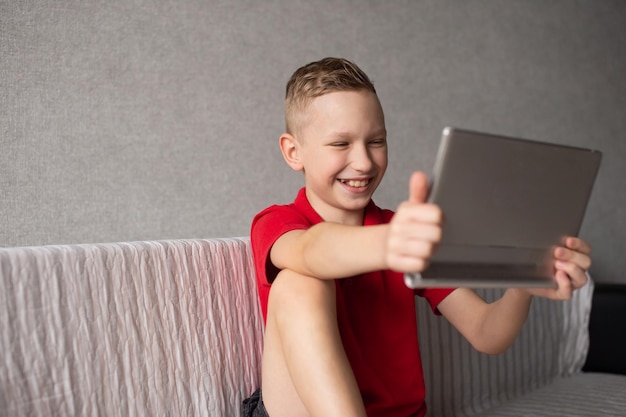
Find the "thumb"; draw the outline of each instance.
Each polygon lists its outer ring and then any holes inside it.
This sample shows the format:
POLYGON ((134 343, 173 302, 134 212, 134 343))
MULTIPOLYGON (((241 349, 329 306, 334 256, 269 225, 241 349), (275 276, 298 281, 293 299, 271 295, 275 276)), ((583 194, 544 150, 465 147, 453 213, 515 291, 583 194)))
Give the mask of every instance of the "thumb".
POLYGON ((410 178, 409 189, 409 203, 423 203, 426 201, 428 194, 428 180, 426 176, 423 172, 414 172, 410 178))

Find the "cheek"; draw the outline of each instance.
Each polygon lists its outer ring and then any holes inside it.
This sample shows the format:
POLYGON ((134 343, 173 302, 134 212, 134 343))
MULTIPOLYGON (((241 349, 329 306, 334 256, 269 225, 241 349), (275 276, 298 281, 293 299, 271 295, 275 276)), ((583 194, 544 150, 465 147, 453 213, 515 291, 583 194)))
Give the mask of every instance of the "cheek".
POLYGON ((310 173, 313 173, 314 176, 320 178, 325 178, 334 176, 341 168, 341 164, 336 158, 331 155, 322 153, 319 153, 315 155, 311 155, 306 166, 308 167, 310 173))
POLYGON ((344 154, 336 152, 330 152, 326 153, 319 153, 316 163, 319 168, 324 171, 333 171, 339 169, 343 169, 346 163, 346 158, 344 154))
POLYGON ((380 151, 373 154, 373 158, 378 166, 384 171, 386 168, 388 164, 388 158, 386 149, 384 150, 381 149, 380 151))

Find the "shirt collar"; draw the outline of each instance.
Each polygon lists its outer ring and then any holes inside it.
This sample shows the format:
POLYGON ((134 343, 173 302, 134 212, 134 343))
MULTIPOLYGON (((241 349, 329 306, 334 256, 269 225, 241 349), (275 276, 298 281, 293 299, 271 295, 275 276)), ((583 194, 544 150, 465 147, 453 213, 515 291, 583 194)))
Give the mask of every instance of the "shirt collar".
MULTIPOLYGON (((322 218, 310 204, 306 196, 306 188, 304 187, 300 189, 294 202, 296 207, 307 219, 313 225, 323 222, 322 218)), ((365 209, 364 225, 372 225, 381 224, 383 221, 381 211, 371 199, 365 209)))

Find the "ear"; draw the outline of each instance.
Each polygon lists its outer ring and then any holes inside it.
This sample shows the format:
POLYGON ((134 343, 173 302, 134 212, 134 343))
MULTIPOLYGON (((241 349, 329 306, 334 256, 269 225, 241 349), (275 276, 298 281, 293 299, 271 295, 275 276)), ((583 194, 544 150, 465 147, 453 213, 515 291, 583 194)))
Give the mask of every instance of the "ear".
POLYGON ((300 159, 300 145, 297 141, 291 134, 287 133, 283 133, 279 139, 279 144, 283 157, 285 161, 292 169, 296 171, 300 171, 304 168, 302 163, 300 159))

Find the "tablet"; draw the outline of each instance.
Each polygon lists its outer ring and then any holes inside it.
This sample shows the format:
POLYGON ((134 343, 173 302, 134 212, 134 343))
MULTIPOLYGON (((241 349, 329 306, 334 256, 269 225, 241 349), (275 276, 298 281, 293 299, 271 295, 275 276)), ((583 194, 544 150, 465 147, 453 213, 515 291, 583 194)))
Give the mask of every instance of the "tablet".
POLYGON ((448 127, 444 129, 433 173, 429 201, 440 206, 444 215, 443 237, 427 269, 420 273, 405 274, 405 283, 410 288, 433 287, 504 287, 555 287, 552 249, 561 244, 564 237, 578 234, 601 161, 601 151, 483 133, 448 127))

